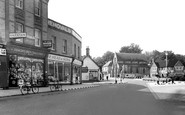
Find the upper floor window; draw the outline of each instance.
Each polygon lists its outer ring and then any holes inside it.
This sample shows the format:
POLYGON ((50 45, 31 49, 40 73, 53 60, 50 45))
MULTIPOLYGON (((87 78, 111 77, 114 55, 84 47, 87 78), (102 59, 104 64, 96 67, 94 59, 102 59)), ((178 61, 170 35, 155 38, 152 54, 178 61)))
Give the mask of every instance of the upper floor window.
POLYGON ((74 55, 76 58, 76 44, 74 44, 74 55))
MULTIPOLYGON (((16 33, 20 33, 24 32, 24 28, 23 24, 16 22, 16 26, 14 27, 16 27, 15 31, 16 33)), ((20 42, 23 43, 23 38, 18 38, 17 37, 16 42, 20 42)))
POLYGON ((40 47, 41 43, 40 45, 41 39, 41 31, 39 29, 35 29, 35 46, 39 46, 40 47))
POLYGON ((78 59, 80 59, 80 47, 78 45, 78 59))
POLYGON ((52 47, 50 49, 52 50, 56 50, 56 36, 52 36, 51 41, 52 39, 52 47))
POLYGON ((174 68, 177 70, 183 70, 183 66, 178 66, 174 68))
POLYGON ((23 9, 23 0, 16 0, 16 7, 22 9, 23 9))
POLYGON ((40 16, 41 10, 40 12, 41 8, 41 4, 40 0, 35 0, 35 15, 40 17, 40 16))
POLYGON ((67 53, 67 40, 64 39, 63 42, 63 46, 62 44, 63 48, 63 53, 67 53))

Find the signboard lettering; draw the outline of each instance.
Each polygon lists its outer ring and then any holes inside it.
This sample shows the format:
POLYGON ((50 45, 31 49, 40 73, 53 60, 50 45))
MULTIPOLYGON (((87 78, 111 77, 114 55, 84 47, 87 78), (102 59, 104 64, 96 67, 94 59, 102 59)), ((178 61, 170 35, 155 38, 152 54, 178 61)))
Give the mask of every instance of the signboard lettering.
POLYGON ((55 28, 66 32, 71 34, 72 32, 73 31, 69 28, 61 24, 55 22, 51 20, 48 20, 48 25, 55 28))
POLYGON ((75 59, 73 62, 73 64, 80 65, 81 67, 82 63, 82 62, 78 60, 75 59))
POLYGON ((27 34, 25 33, 10 33, 9 36, 9 38, 20 38, 27 37, 27 34))
POLYGON ((49 54, 48 57, 48 59, 56 61, 69 62, 71 63, 72 62, 72 58, 71 58, 60 56, 49 54))
POLYGON ((52 47, 52 40, 43 40, 43 47, 48 48, 52 47))

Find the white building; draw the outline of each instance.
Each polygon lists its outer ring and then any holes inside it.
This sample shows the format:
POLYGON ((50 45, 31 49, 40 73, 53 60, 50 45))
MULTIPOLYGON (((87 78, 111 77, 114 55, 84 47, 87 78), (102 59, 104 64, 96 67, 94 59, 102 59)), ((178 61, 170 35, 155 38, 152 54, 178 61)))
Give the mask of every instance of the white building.
POLYGON ((103 78, 105 81, 108 77, 108 80, 111 76, 112 62, 113 61, 108 61, 102 68, 103 78))
POLYGON ((96 63, 91 57, 89 54, 89 49, 87 46, 86 51, 86 55, 84 59, 83 58, 83 63, 82 67, 88 67, 88 71, 86 73, 82 73, 82 81, 88 82, 89 81, 99 81, 100 79, 101 73, 100 72, 100 68, 96 63))

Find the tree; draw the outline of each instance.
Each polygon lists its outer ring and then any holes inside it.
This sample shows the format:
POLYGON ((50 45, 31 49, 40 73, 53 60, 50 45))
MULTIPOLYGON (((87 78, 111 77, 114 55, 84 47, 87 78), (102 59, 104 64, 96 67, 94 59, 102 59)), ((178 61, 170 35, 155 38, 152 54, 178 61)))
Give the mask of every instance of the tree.
POLYGON ((141 49, 139 45, 133 43, 132 42, 130 46, 125 46, 121 47, 120 51, 118 52, 123 53, 142 53, 143 50, 141 49))
POLYGON ((97 57, 92 59, 97 63, 99 67, 102 67, 104 65, 104 61, 103 61, 102 57, 97 57))
POLYGON ((104 56, 103 54, 102 58, 104 62, 104 64, 107 63, 107 62, 112 60, 114 56, 114 53, 110 51, 106 51, 108 52, 104 53, 104 56))
POLYGON ((101 67, 109 61, 111 61, 113 59, 114 55, 114 53, 110 51, 105 52, 107 53, 103 53, 105 54, 101 57, 93 58, 96 63, 101 67))

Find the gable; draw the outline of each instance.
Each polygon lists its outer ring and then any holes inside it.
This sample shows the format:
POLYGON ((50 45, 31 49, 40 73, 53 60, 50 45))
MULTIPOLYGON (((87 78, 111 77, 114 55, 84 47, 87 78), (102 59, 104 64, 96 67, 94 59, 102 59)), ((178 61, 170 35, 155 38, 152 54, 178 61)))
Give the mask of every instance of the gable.
POLYGON ((95 62, 89 57, 86 57, 83 61, 83 66, 81 67, 86 67, 87 65, 88 69, 99 69, 99 68, 95 62))
POLYGON ((177 66, 183 66, 183 64, 179 61, 174 65, 177 66))

